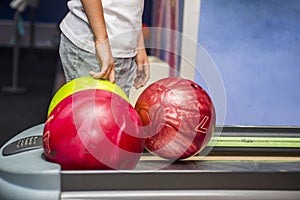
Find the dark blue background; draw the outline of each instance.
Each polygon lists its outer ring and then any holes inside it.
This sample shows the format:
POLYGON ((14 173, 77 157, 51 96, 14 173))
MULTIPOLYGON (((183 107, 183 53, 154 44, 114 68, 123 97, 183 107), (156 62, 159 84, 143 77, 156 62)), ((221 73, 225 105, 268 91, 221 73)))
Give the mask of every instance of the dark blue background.
MULTIPOLYGON (((66 1, 64 0, 41 0, 39 4, 39 6, 36 10, 36 21, 43 22, 59 22, 66 13, 67 11, 66 1)), ((13 19, 13 17, 15 10, 11 9, 9 5, 10 1, 12 0, 1 0, 0 7, 0 19, 13 19)), ((27 8, 22 15, 23 19, 25 20, 29 20, 29 8, 27 8)))
MULTIPOLYGON (((50 22, 59 23, 64 16, 67 12, 67 1, 65 0, 40 0, 40 2, 39 6, 36 10, 36 21, 43 22, 50 22)), ((11 8, 10 8, 9 4, 12 0, 1 0, 0 5, 0 19, 13 19, 13 16, 15 11, 11 8)), ((143 21, 149 25, 151 25, 152 5, 152 1, 154 0, 145 0, 145 6, 143 16, 143 21)), ((22 15, 25 21, 30 19, 29 13, 31 9, 27 8, 22 15)))

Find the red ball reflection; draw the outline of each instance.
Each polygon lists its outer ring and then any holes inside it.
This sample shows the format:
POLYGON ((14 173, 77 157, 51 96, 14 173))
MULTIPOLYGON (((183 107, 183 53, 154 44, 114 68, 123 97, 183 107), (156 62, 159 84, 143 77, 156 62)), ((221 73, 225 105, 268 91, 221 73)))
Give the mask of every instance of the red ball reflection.
POLYGON ((144 134, 146 135, 145 144, 146 149, 152 153, 161 157, 174 160, 188 158, 200 152, 208 143, 214 131, 216 120, 214 105, 209 96, 204 89, 193 81, 181 78, 166 78, 155 82, 148 86, 139 97, 135 106, 144 126, 144 134))

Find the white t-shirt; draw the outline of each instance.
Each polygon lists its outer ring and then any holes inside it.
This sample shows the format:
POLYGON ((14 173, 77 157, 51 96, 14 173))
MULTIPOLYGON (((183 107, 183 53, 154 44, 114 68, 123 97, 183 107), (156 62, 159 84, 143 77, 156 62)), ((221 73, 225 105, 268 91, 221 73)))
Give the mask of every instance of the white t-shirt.
MULTIPOLYGON (((142 26, 142 16, 144 5, 144 0, 102 0, 102 4, 104 12, 104 16, 106 24, 108 35, 110 41, 113 57, 124 58, 134 57, 136 54, 136 49, 142 26)), ((80 0, 70 0, 67 5, 70 11, 69 11, 60 24, 60 28, 64 35, 76 45, 80 48, 92 53, 95 53, 94 37, 85 14, 80 0)))

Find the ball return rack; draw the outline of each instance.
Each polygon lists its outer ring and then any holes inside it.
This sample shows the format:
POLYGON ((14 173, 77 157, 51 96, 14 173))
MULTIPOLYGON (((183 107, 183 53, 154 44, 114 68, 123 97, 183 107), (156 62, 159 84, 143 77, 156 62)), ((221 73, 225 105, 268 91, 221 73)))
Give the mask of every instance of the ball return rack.
POLYGON ((37 199, 121 199, 183 199, 228 200, 264 200, 268 199, 277 200, 291 200, 300 199, 300 127, 216 127, 217 137, 213 137, 211 141, 203 151, 205 155, 198 155, 182 161, 171 162, 151 155, 145 151, 136 169, 127 171, 109 170, 89 171, 91 170, 69 171, 60 170, 60 165, 46 161, 43 156, 42 137, 44 123, 25 130, 8 141, 0 150, 0 199, 32 200, 37 199))

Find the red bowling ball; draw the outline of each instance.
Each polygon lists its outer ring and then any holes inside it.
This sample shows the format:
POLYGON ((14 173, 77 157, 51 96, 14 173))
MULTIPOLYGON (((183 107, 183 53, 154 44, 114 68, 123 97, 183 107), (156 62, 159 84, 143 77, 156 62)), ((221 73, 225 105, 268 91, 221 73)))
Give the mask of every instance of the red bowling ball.
POLYGON ((216 119, 215 111, 213 103, 209 96, 204 89, 193 81, 181 78, 166 78, 157 81, 148 86, 142 93, 137 100, 135 107, 142 121, 144 127, 145 141, 145 146, 148 151, 163 158, 174 160, 184 159, 192 156, 200 152, 207 144, 210 140, 214 131, 216 119))
POLYGON ((55 108, 48 117, 44 127, 43 140, 44 153, 46 160, 60 164, 62 170, 102 170, 107 169, 130 170, 135 168, 143 151, 144 145, 142 126, 141 121, 136 111, 128 102, 118 95, 105 90, 91 89, 77 92, 63 99, 55 108))

